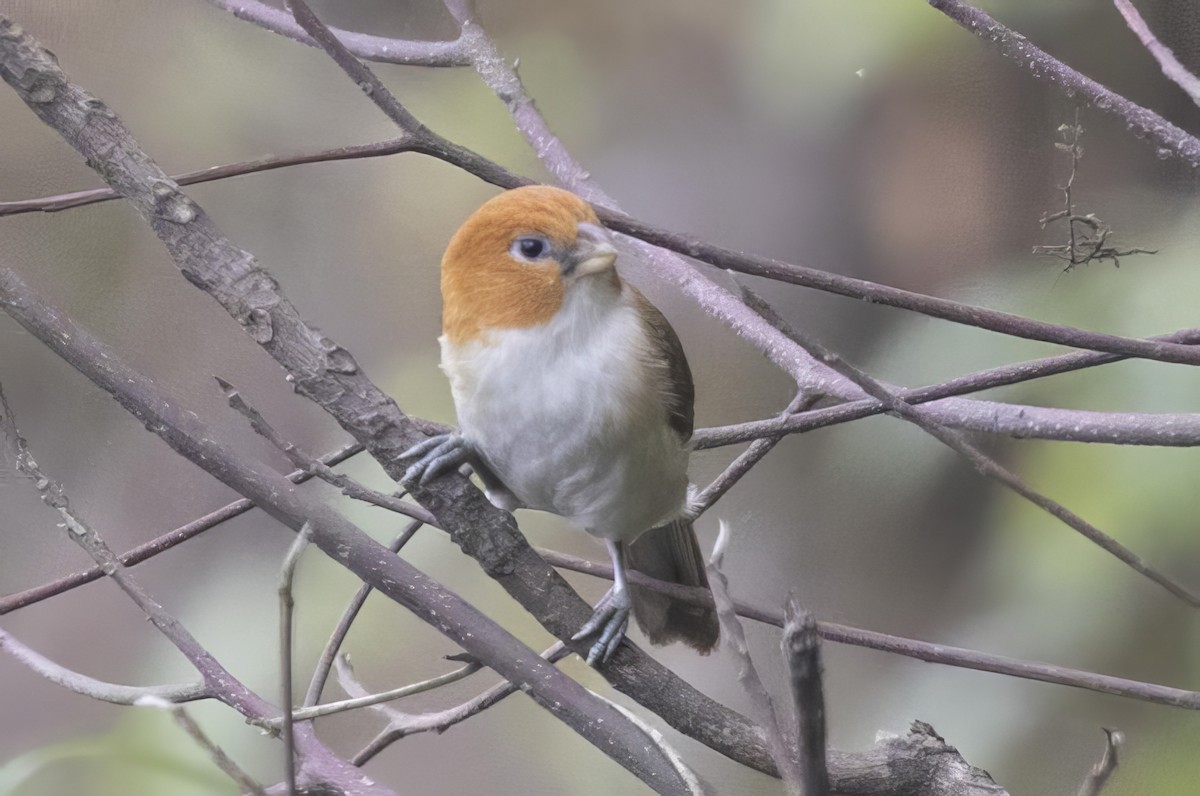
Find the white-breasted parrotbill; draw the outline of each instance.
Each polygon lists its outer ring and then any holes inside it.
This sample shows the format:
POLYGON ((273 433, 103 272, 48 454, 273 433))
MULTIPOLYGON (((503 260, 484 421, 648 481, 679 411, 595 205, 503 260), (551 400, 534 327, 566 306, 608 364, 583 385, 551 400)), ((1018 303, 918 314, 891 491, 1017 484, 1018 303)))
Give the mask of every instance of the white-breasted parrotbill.
POLYGON ((597 637, 587 656, 590 663, 606 661, 622 642, 631 610, 651 642, 663 645, 680 639, 705 654, 718 642, 718 621, 714 611, 629 584, 626 567, 669 582, 707 587, 704 562, 688 513, 688 462, 695 388, 678 336, 661 313, 616 272, 617 250, 590 205, 570 192, 546 186, 526 186, 495 196, 472 214, 452 238, 441 263, 442 314, 441 365, 449 379, 461 431, 431 438, 404 454, 414 459, 403 481, 425 483, 452 468, 471 463, 492 502, 508 511, 523 507, 556 513, 606 543, 614 566, 615 582, 575 639, 597 637))

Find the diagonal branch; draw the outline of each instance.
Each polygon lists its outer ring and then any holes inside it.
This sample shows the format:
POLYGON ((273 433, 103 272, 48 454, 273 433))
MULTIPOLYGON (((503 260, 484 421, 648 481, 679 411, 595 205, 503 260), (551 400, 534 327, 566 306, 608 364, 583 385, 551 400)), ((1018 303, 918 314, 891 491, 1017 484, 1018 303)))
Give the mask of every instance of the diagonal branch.
MULTIPOLYGON (((230 706, 249 719, 262 719, 277 712, 273 706, 238 680, 215 659, 184 626, 150 595, 126 569, 96 531, 74 511, 61 485, 44 474, 32 456, 18 429, 7 401, 0 390, 0 435, 5 451, 14 461, 19 472, 32 480, 44 503, 58 512, 69 535, 124 592, 155 626, 199 672, 208 694, 230 706)), ((341 793, 365 796, 382 796, 391 792, 377 786, 329 750, 307 729, 296 738, 296 748, 302 759, 305 771, 313 780, 336 787, 341 793)), ((20 314, 7 301, 13 298, 5 272, 0 271, 0 306, 13 313, 20 314)), ((120 364, 102 349, 91 352, 99 369, 111 368, 121 372, 120 364)), ((68 321, 60 325, 51 317, 52 334, 84 334, 83 345, 92 339, 68 321)), ((27 294, 17 299, 28 310, 32 298, 27 294)), ((123 372, 128 384, 136 383, 130 372, 123 372)), ((280 476, 284 484, 291 484, 280 476)))
MULTIPOLYGON (((901 655, 923 661, 1083 689, 1160 705, 1200 711, 1200 692, 1105 675, 1045 663, 1022 660, 969 649, 917 640, 832 622, 817 621, 819 636, 827 641, 901 655)), ((706 607, 713 606, 712 599, 704 589, 656 580, 632 570, 628 578, 637 585, 669 595, 674 599, 706 607)), ((611 564, 592 561, 564 553, 538 548, 543 557, 557 567, 611 580, 613 576, 611 564)), ((735 609, 739 616, 781 628, 785 626, 785 618, 780 612, 736 600, 735 609)))
MULTIPOLYGON (((362 583, 345 609, 317 661, 303 704, 305 708, 317 705, 320 700, 330 672, 339 651, 352 625, 373 589, 369 584, 362 583)), ((388 547, 389 553, 396 554, 409 542, 423 524, 415 519, 398 535, 388 547)))
POLYGON ((994 44, 1004 56, 1021 68, 1029 70, 1035 77, 1054 86, 1069 96, 1082 98, 1099 110, 1119 117, 1135 135, 1148 141, 1165 157, 1175 157, 1194 169, 1200 169, 1200 140, 1148 109, 1138 105, 1064 64, 1034 45, 1024 36, 1006 27, 982 11, 957 0, 927 0, 930 6, 944 14, 965 29, 994 44))
MULTIPOLYGON (((248 775, 235 761, 205 733, 199 725, 182 706, 154 696, 146 696, 137 702, 138 707, 149 707, 164 710, 170 713, 177 723, 202 749, 208 753, 215 765, 239 786, 240 792, 252 796, 267 796, 261 784, 248 775)), ((292 791, 296 790, 292 782, 292 791)))
MULTIPOLYGON (((409 735, 430 731, 439 733, 482 712, 518 690, 512 683, 504 681, 482 692, 468 701, 444 710, 415 714, 406 713, 389 704, 380 704, 372 706, 388 719, 388 725, 361 751, 353 759, 357 765, 363 765, 393 743, 409 735)), ((339 684, 351 698, 370 698, 370 692, 357 680, 351 667, 344 655, 336 660, 336 671, 339 684)), ((561 640, 542 653, 541 657, 553 663, 573 653, 561 640)))
MULTIPOLYGON (((1121 361, 1126 357, 1089 351, 1079 351, 980 371, 930 386, 897 390, 897 395, 912 405, 942 402, 924 409, 935 420, 967 430, 1032 439, 1138 445, 1191 446, 1200 444, 1200 414, 1159 414, 1111 413, 1059 409, 952 398, 961 395, 1121 361)), ((888 412, 885 404, 869 396, 835 406, 777 418, 698 430, 693 437, 693 448, 705 449, 770 437, 782 433, 800 433, 888 412)), ((1191 328, 1158 339, 1194 345, 1200 341, 1200 329, 1191 328)))
MULTIPOLYGON (((118 357, 72 320, 48 308, 9 272, 0 271, 0 306, 33 335, 97 385, 114 396, 120 404, 181 455, 238 492, 255 501, 267 514, 294 530, 311 523, 311 541, 328 556, 432 626, 502 676, 521 685, 537 703, 635 775, 667 793, 685 793, 687 789, 665 754, 646 753, 643 733, 616 710, 551 665, 469 603, 381 546, 332 508, 302 492, 265 464, 237 455, 215 439, 216 435, 193 414, 183 411, 143 375, 125 366, 118 357)), ((300 726, 296 730, 298 747, 305 737, 300 726)), ((258 710, 255 719, 267 712, 258 710)))
POLYGON ((742 295, 747 304, 762 314, 816 358, 852 381, 872 397, 884 404, 889 412, 913 424, 968 460, 978 472, 1000 483, 1024 499, 1058 519, 1100 548, 1193 607, 1200 607, 1200 596, 1143 559, 1118 541, 1059 503, 1034 490, 1028 483, 984 453, 960 432, 940 424, 863 371, 846 361, 805 332, 789 325, 762 299, 748 288, 742 287, 742 295))

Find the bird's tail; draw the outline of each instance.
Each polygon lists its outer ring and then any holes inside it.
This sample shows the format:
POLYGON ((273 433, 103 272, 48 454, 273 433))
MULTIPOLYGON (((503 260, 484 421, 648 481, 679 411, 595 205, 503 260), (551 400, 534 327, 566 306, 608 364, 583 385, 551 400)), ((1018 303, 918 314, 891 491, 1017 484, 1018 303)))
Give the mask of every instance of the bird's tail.
MULTIPOLYGON (((708 588, 704 559, 690 519, 680 518, 670 523, 650 530, 625 547, 627 566, 653 578, 678 584, 708 588)), ((662 645, 681 640, 704 655, 716 646, 719 633, 718 618, 714 609, 684 602, 631 583, 630 587, 634 615, 640 627, 653 644, 662 645)))

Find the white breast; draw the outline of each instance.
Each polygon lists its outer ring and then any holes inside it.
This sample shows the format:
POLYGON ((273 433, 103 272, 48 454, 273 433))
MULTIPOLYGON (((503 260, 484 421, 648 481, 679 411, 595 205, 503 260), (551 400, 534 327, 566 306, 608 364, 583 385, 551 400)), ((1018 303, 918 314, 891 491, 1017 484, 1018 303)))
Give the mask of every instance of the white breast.
POLYGON ((449 377, 462 431, 508 487, 527 507, 558 513, 596 536, 627 541, 682 511, 687 494, 687 451, 668 423, 660 388, 647 364, 647 343, 644 328, 626 289, 619 296, 607 286, 585 279, 568 290, 563 306, 546 326, 489 331, 484 338, 458 347, 442 337, 442 367, 449 377))

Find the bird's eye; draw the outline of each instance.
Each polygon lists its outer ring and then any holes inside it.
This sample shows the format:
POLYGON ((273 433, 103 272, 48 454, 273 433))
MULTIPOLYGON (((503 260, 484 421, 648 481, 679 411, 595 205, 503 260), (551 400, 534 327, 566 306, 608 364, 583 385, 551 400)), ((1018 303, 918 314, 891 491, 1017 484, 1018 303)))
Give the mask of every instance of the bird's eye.
POLYGON ((534 261, 550 256, 551 248, 547 239, 537 236, 524 236, 516 239, 510 248, 510 252, 518 259, 525 261, 534 261))

